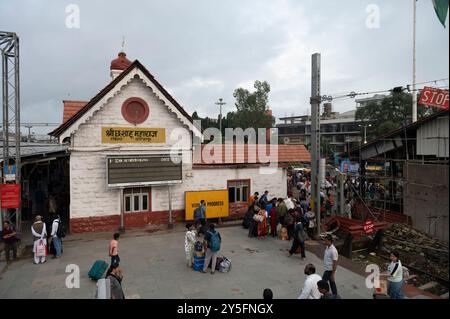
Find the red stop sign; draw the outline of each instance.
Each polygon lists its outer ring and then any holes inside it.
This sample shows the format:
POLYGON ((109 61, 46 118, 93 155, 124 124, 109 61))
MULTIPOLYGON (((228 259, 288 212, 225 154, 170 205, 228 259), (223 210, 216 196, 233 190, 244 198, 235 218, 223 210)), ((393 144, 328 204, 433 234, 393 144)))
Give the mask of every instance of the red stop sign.
POLYGON ((374 232, 374 222, 370 220, 369 220, 365 222, 363 227, 366 234, 370 234, 374 232))
POLYGON ((437 108, 449 110, 449 91, 447 90, 442 90, 430 87, 424 87, 424 89, 423 89, 420 97, 419 104, 427 105, 432 106, 437 108))

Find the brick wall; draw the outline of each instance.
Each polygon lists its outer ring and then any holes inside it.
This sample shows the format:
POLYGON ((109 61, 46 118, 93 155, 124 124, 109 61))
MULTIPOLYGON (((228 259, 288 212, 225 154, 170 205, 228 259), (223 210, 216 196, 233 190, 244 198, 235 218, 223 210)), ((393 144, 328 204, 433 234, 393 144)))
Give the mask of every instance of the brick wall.
MULTIPOLYGON (((120 216, 119 214, 113 215, 97 217, 95 216, 79 218, 71 218, 70 223, 70 229, 71 233, 100 232, 108 232, 117 231, 120 225, 120 216)), ((131 213, 125 213, 124 219, 125 227, 126 229, 139 228, 143 228, 149 225, 167 225, 169 220, 169 211, 161 211, 159 212, 131 213)), ((177 223, 184 222, 184 216, 185 218, 184 210, 178 210, 172 212, 173 223, 177 223)))
POLYGON ((229 206, 229 217, 226 219, 234 219, 243 218, 248 209, 248 203, 230 203, 229 206))

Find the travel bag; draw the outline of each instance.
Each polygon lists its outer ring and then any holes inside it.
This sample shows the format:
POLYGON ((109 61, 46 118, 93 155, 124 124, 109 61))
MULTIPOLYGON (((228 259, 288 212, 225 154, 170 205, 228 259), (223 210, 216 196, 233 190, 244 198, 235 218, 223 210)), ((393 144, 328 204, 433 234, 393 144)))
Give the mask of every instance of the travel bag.
POLYGON ((108 264, 105 261, 101 260, 97 260, 93 265, 90 270, 88 274, 89 278, 93 280, 98 280, 103 277, 103 275, 107 269, 108 268, 108 264))

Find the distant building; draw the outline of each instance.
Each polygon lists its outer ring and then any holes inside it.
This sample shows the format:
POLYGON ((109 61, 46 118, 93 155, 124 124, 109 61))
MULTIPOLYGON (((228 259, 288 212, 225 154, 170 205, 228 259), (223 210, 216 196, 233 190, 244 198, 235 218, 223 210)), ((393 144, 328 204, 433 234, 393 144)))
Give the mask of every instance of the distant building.
MULTIPOLYGON (((344 152, 358 145, 361 139, 361 130, 355 118, 356 109, 342 113, 332 112, 332 108, 331 103, 324 103, 324 111, 321 116, 320 125, 321 141, 326 142, 335 147, 336 152, 344 152)), ((303 116, 296 116, 280 118, 281 123, 277 124, 280 143, 289 144, 298 144, 309 145, 311 141, 311 115, 305 115, 303 116)))
POLYGON ((375 94, 374 96, 366 98, 356 99, 357 108, 364 107, 371 103, 377 103, 379 106, 383 100, 384 99, 390 96, 386 95, 380 94, 375 94))

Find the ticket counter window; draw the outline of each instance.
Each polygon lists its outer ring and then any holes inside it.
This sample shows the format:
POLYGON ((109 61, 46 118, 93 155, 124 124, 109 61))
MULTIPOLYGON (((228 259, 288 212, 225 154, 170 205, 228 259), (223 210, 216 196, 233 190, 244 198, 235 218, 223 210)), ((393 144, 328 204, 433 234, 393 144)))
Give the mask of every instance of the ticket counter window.
POLYGON ((130 189, 124 189, 124 198, 125 212, 146 212, 150 210, 149 203, 150 192, 150 188, 134 188, 130 189))

